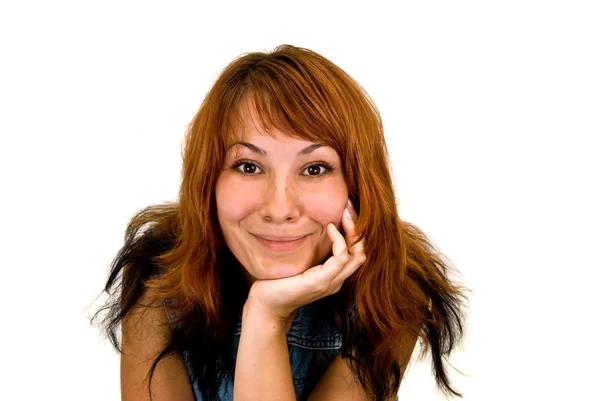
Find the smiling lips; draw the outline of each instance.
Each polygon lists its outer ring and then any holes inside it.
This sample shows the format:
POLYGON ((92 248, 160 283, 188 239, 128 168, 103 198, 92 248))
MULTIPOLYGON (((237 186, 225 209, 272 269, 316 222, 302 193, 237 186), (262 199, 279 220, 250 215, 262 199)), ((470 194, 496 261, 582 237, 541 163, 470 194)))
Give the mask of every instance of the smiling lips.
POLYGON ((301 244, 308 235, 298 237, 298 236, 293 237, 291 236, 284 237, 264 236, 260 236, 252 234, 258 241, 262 245, 268 249, 272 251, 278 252, 294 250, 296 248, 301 244))

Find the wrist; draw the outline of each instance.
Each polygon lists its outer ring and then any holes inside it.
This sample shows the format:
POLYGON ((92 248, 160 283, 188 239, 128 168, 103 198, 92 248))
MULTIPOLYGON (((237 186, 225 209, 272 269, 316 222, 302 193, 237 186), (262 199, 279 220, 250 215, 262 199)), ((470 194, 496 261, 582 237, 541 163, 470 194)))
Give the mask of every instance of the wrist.
POLYGON ((285 320, 280 317, 277 317, 265 310, 259 305, 247 301, 244 305, 242 313, 242 327, 244 328, 252 326, 255 327, 270 328, 274 330, 282 330, 285 326, 285 320))
POLYGON ((295 310, 290 315, 284 316, 270 311, 262 306, 259 301, 254 300, 253 298, 249 297, 244 305, 242 313, 242 329, 251 327, 255 327, 261 330, 267 329, 276 332, 283 332, 285 335, 288 332, 296 312, 295 310))

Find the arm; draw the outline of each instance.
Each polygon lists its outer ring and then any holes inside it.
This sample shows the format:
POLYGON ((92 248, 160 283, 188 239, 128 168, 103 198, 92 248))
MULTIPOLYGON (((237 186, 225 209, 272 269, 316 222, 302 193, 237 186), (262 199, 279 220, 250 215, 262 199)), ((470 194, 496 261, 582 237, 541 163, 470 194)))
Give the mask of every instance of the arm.
MULTIPOLYGON (((370 401, 360 383, 356 379, 346 361, 342 359, 341 354, 338 354, 328 367, 323 375, 316 384, 309 398, 309 401, 370 401)), ((409 341, 405 351, 403 353, 401 367, 402 374, 404 374, 417 341, 417 336, 409 341)), ((395 401, 395 396, 389 400, 395 401)))
POLYGON ((348 242, 355 244, 348 249, 346 240, 333 223, 328 224, 327 233, 332 243, 332 255, 324 264, 315 266, 298 275, 274 280, 256 280, 252 285, 243 310, 242 321, 242 330, 236 363, 234 386, 234 401, 255 400, 274 400, 283 401, 295 399, 286 335, 295 313, 299 307, 339 291, 344 281, 366 260, 362 242, 357 240, 351 213, 356 214, 347 208, 342 221, 348 242))
POLYGON ((286 336, 292 316, 285 322, 268 317, 248 303, 244 307, 242 318, 242 329, 236 362, 234 386, 234 401, 257 400, 266 401, 273 400, 284 401, 288 400, 292 401, 296 400, 292 379, 292 373, 289 358, 286 336))
MULTIPOLYGON (((122 326, 121 384, 121 393, 122 401, 149 401, 148 388, 146 378, 154 359, 163 348, 170 335, 170 330, 165 309, 160 303, 151 301, 147 296, 143 295, 140 299, 139 304, 123 319, 122 326), (150 304, 151 306, 141 306, 150 304)), ((157 366, 151 383, 152 401, 194 401, 194 397, 183 358, 177 355, 168 357, 162 360, 157 366)))

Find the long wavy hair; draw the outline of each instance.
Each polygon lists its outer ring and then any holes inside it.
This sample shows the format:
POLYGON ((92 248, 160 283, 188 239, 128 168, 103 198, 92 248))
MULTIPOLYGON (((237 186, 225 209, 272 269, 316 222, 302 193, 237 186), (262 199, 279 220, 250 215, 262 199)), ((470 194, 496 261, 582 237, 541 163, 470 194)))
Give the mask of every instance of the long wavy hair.
POLYGON ((373 400, 383 400, 397 392, 413 340, 420 337, 422 358, 430 351, 433 371, 438 387, 448 396, 463 396, 450 385, 445 360, 460 341, 464 332, 466 290, 450 279, 451 265, 419 228, 400 219, 390 172, 389 160, 380 114, 365 90, 337 65, 313 51, 283 44, 271 52, 246 53, 237 58, 224 69, 206 96, 187 131, 183 151, 182 181, 177 202, 150 206, 137 213, 127 227, 124 244, 113 261, 105 290, 110 296, 106 304, 95 315, 116 349, 120 351, 119 328, 122 320, 146 291, 159 304, 165 301, 174 310, 171 337, 147 374, 148 388, 158 361, 172 354, 184 354, 194 379, 208 399, 216 399, 222 371, 232 370, 234 362, 230 351, 236 320, 248 292, 242 275, 231 267, 237 262, 225 245, 216 214, 215 185, 225 160, 226 149, 240 123, 240 106, 250 100, 266 131, 272 127, 295 137, 330 145, 340 156, 350 197, 358 213, 356 228, 364 244, 367 260, 344 284, 340 291, 332 296, 335 321, 343 336, 342 356, 347 360, 355 376, 373 400))

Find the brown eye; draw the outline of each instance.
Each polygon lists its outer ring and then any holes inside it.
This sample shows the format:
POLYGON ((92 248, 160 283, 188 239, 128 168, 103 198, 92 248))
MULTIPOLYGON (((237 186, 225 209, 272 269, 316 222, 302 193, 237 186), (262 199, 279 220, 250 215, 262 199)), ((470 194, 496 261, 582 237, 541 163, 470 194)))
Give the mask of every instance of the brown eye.
POLYGON ((307 175, 316 178, 322 177, 328 173, 333 170, 333 166, 328 163, 324 162, 320 162, 312 164, 304 169, 305 175, 307 175))
POLYGON ((241 160, 234 162, 230 167, 242 174, 245 175, 256 175, 257 171, 260 172, 260 170, 257 165, 249 161, 244 160, 241 160))
POLYGON ((319 175, 321 170, 322 166, 316 165, 312 165, 311 167, 310 165, 307 169, 309 175, 319 175))

